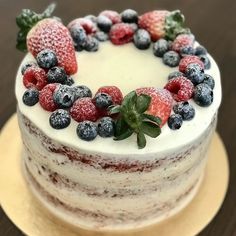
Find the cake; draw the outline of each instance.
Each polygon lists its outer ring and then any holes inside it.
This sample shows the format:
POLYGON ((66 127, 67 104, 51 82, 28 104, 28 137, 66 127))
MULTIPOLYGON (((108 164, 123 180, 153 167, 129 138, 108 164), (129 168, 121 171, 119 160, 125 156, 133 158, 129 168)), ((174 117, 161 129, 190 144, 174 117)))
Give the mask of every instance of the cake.
POLYGON ((120 14, 114 11, 102 11, 97 18, 91 15, 73 20, 66 28, 58 18, 49 18, 55 5, 51 5, 43 14, 37 15, 33 12, 25 10, 17 17, 17 21, 25 35, 18 34, 18 49, 29 49, 17 72, 15 90, 17 101, 17 115, 23 143, 22 168, 26 180, 31 190, 44 207, 58 217, 69 223, 79 227, 96 230, 134 229, 165 220, 177 213, 189 204, 196 194, 204 177, 204 172, 207 161, 207 151, 216 126, 218 109, 221 101, 221 87, 219 70, 215 61, 195 39, 189 29, 183 27, 184 17, 178 10, 173 12, 155 10, 138 16, 137 12, 128 8, 120 14), (23 31, 26 17, 32 29, 23 31), (34 22, 35 17, 40 22, 34 22))

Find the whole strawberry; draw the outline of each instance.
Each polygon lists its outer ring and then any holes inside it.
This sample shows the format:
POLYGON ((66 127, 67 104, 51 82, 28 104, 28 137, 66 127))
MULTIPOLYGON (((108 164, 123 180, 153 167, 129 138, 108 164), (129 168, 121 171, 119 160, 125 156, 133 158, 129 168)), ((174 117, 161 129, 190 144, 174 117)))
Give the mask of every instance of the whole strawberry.
POLYGON ((56 54, 58 61, 58 65, 64 68, 67 74, 73 74, 77 72, 77 65, 74 48, 73 42, 70 34, 68 29, 59 21, 57 19, 49 18, 55 7, 55 4, 51 4, 42 14, 37 14, 32 11, 27 9, 23 10, 21 14, 17 18, 17 24, 20 28, 17 39, 17 48, 23 51, 27 49, 32 55, 36 57, 39 52, 45 49, 49 49, 53 50, 56 54))

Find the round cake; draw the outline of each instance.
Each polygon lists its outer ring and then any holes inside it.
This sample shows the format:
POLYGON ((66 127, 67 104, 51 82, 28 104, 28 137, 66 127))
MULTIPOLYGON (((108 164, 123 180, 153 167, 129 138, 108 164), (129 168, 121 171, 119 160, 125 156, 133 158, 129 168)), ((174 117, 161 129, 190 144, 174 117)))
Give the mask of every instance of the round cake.
POLYGON ((18 34, 17 48, 29 51, 24 58, 17 73, 15 91, 18 103, 17 113, 24 149, 22 157, 23 172, 31 190, 44 206, 54 214, 65 221, 76 226, 96 230, 132 229, 145 226, 167 219, 185 207, 195 196, 204 176, 204 171, 207 161, 207 151, 216 126, 217 113, 221 100, 221 87, 219 70, 213 58, 208 54, 206 49, 197 42, 190 30, 184 27, 184 17, 178 10, 173 12, 157 10, 138 15, 136 11, 129 9, 119 13, 107 9, 96 16, 91 15, 76 19, 64 26, 59 18, 50 17, 55 5, 50 5, 41 15, 25 9, 16 19, 24 35, 18 34), (30 25, 25 32, 26 23, 30 25))

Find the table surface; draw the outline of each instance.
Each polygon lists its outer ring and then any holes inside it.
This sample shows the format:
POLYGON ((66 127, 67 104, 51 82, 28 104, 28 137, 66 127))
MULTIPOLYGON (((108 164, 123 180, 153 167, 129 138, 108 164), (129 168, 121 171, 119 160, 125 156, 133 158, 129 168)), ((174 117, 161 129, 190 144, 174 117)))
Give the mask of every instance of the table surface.
MULTIPOLYGON (((101 10, 108 9, 113 9, 119 11, 128 8, 132 8, 141 13, 154 9, 168 9, 172 10, 179 9, 183 12, 187 20, 187 24, 195 35, 198 41, 206 47, 216 60, 220 68, 222 77, 223 99, 219 113, 218 130, 226 146, 228 152, 231 172, 229 189, 222 208, 214 219, 199 235, 204 236, 229 236, 236 235, 236 192, 235 188, 236 184, 236 159, 234 156, 236 148, 236 111, 235 107, 236 97, 236 79, 234 79, 236 56, 236 26, 236 0, 206 0, 202 1, 194 0, 158 0, 137 1, 133 0, 120 1, 110 0, 98 0, 100 1, 84 0, 79 1, 73 0, 66 0, 68 1, 57 0, 58 5, 55 13, 62 18, 65 23, 77 17, 89 14, 98 14, 101 10)), ((16 110, 16 101, 14 95, 14 81, 17 68, 24 55, 15 49, 15 41, 17 30, 15 23, 15 17, 23 7, 33 9, 38 12, 46 7, 52 1, 43 0, 39 1, 21 0, 0 0, 0 28, 1 32, 0 49, 0 75, 1 79, 0 90, 0 127, 2 127, 7 120, 16 110)), ((15 236, 23 235, 11 222, 6 216, 2 210, 0 210, 0 235, 7 236, 15 236)))

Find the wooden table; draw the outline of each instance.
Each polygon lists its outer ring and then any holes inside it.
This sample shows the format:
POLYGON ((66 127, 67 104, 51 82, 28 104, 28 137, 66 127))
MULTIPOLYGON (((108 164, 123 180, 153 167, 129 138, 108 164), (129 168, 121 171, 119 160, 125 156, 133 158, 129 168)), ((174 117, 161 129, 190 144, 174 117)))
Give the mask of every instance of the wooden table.
MULTIPOLYGON (((156 9, 180 9, 186 17, 188 26, 189 26, 199 42, 203 44, 213 56, 218 63, 221 70, 223 91, 223 100, 219 114, 218 130, 225 143, 229 155, 231 175, 229 190, 223 205, 220 211, 213 221, 199 234, 202 236, 231 236, 236 235, 236 162, 235 156, 236 144, 236 81, 234 73, 236 74, 236 39, 236 19, 235 15, 236 9, 236 0, 207 0, 203 1, 195 0, 158 0, 137 1, 133 0, 120 1, 112 0, 99 0, 101 1, 83 0, 79 1, 73 0, 62 1, 58 0, 58 6, 56 10, 56 15, 60 16, 66 24, 72 19, 89 14, 97 14, 104 9, 114 9, 118 11, 128 8, 133 8, 142 13, 149 10, 156 9)), ((50 1, 43 0, 39 1, 21 0, 0 0, 0 28, 1 32, 0 49, 0 75, 1 79, 0 88, 0 127, 2 127, 11 114, 15 112, 16 107, 16 103, 14 95, 14 82, 17 69, 23 55, 15 49, 15 41, 17 30, 15 23, 15 16, 19 13, 22 8, 28 8, 40 11, 46 7, 50 1)), ((0 235, 7 236, 23 235, 11 222, 6 216, 2 210, 0 210, 0 235)))

